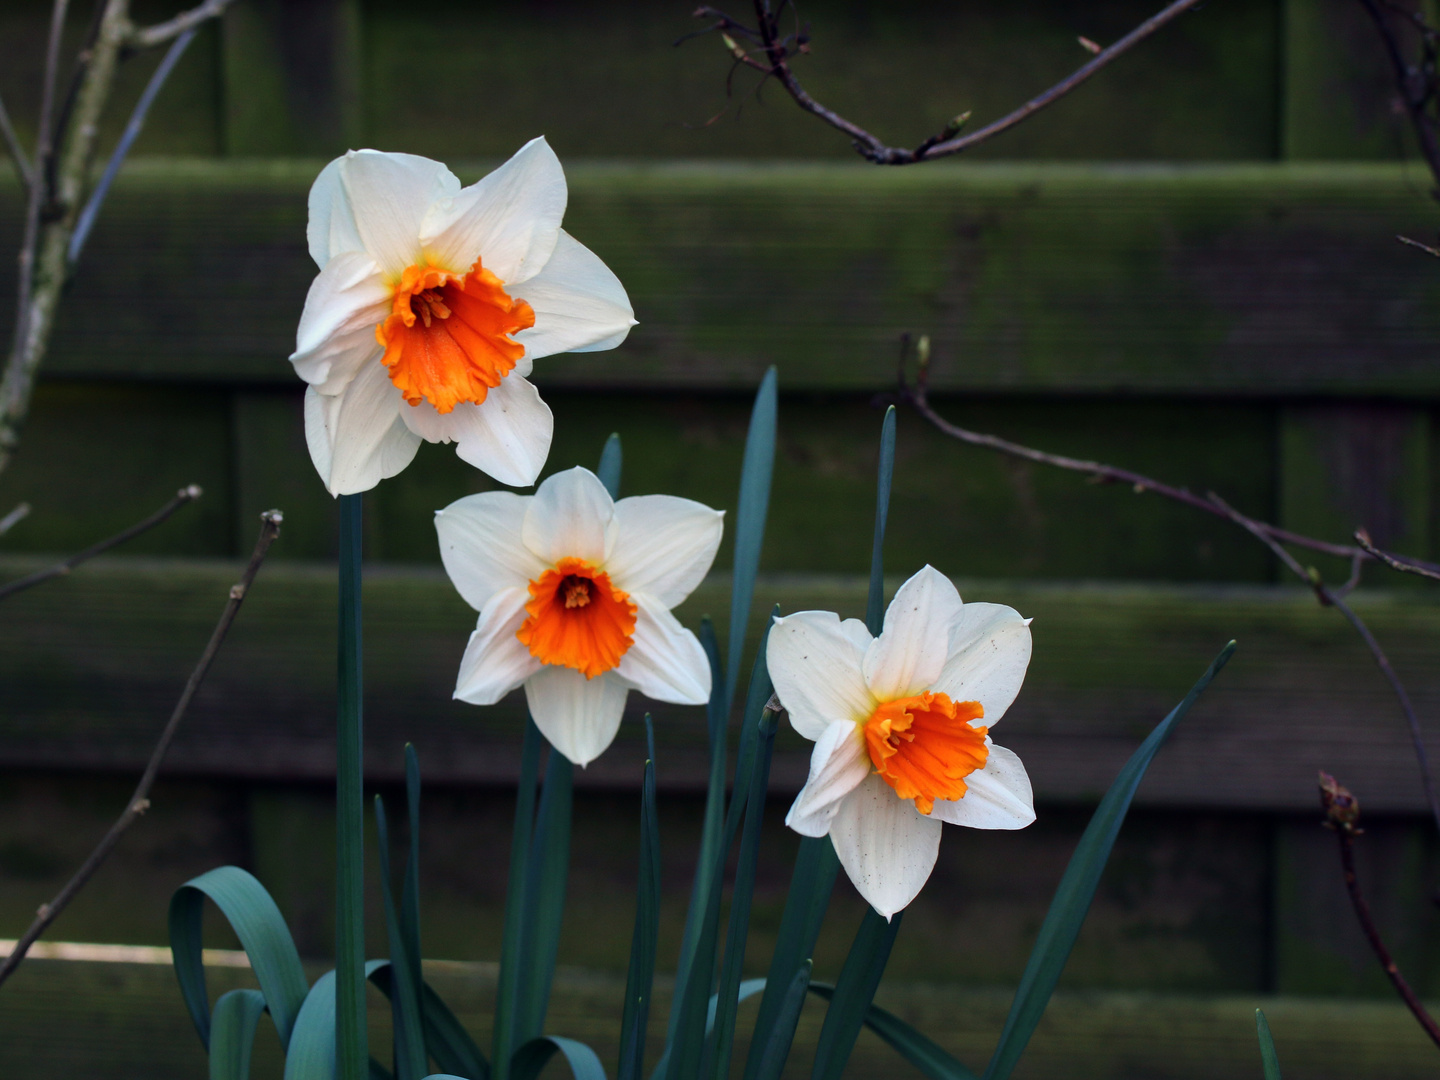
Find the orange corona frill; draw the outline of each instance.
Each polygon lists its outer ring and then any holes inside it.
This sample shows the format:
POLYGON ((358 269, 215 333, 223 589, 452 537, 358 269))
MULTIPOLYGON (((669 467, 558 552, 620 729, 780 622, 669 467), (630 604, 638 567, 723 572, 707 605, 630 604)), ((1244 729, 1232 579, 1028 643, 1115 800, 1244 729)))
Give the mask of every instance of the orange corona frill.
POLYGON ((530 600, 525 607, 527 616, 515 635, 541 663, 575 669, 591 679, 615 668, 633 643, 638 607, 626 593, 614 588, 609 576, 581 558, 564 558, 529 583, 530 600))
POLYGON ((984 707, 977 701, 953 702, 946 694, 929 692, 881 704, 864 725, 864 734, 871 761, 878 773, 902 799, 913 799, 919 813, 930 815, 935 799, 954 801, 963 797, 968 789, 964 778, 985 765, 988 754, 985 741, 988 728, 971 726, 970 721, 984 717, 984 707))
POLYGON ((434 267, 408 266, 395 290, 391 313, 376 328, 376 338, 385 349, 383 360, 392 381, 410 406, 427 399, 440 414, 449 414, 461 401, 479 405, 514 367, 526 349, 509 335, 534 326, 535 318, 529 303, 509 297, 501 280, 476 261, 467 273, 457 275, 434 267))

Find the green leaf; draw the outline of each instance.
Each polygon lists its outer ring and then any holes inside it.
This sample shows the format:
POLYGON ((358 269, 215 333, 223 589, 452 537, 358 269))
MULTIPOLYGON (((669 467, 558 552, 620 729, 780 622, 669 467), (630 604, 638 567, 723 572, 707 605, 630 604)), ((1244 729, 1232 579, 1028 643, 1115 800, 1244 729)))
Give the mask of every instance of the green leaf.
POLYGON ((259 991, 248 989, 237 989, 228 992, 220 997, 211 1016, 211 1033, 209 1049, 209 1075, 212 1080, 248 1080, 254 1039, 260 1018, 265 1010, 265 997, 259 991))
POLYGON ((573 765, 564 755, 551 748, 527 868, 522 970, 518 988, 516 1015, 516 1042, 524 1042, 539 1037, 543 1032, 556 961, 567 886, 573 803, 573 765))
POLYGON ((515 1032, 519 987, 524 961, 522 953, 526 918, 526 891, 527 867, 534 823, 538 766, 542 737, 532 718, 527 717, 523 744, 510 856, 500 964, 495 1009, 492 1055, 497 1080, 506 1080, 513 1047, 517 1041, 515 1032))
POLYGON ((775 1014, 774 1021, 756 1059, 757 1063, 756 1074, 757 1080, 778 1080, 788 1058, 812 971, 812 962, 807 959, 799 968, 778 999, 779 1004, 775 1014))
MULTIPOLYGON (((725 836, 733 836, 739 827, 740 814, 747 807, 749 787, 754 767, 754 760, 760 729, 758 723, 743 723, 741 729, 734 787, 725 822, 725 836)), ((742 715, 747 718, 758 717, 773 693, 773 686, 768 674, 766 659, 769 633, 780 610, 777 604, 772 610, 772 616, 762 633, 742 715)))
POLYGON ((563 1055, 575 1080, 605 1080, 605 1073, 598 1057, 589 1046, 574 1040, 557 1036, 544 1036, 529 1040, 516 1051, 511 1067, 511 1075, 517 1080, 536 1080, 553 1055, 558 1052, 563 1055))
MULTIPOLYGON (((801 839, 766 983, 765 990, 756 1019, 744 1075, 745 1080, 757 1080, 762 1056, 766 1053, 791 982, 797 970, 813 953, 839 868, 839 863, 830 838, 826 837, 801 839)), ((786 1055, 793 1029, 785 1042, 786 1055)))
POLYGON ((642 785, 640 849, 636 915, 627 978, 617 1080, 640 1080, 643 1074, 643 1063, 656 961, 660 896, 660 869, 658 823, 656 800, 653 722, 648 712, 645 716, 648 756, 645 765, 642 785))
MULTIPOLYGON (((903 1057, 932 1080, 978 1080, 974 1073, 923 1034, 893 1014, 873 1004, 865 1011, 864 1024, 889 1044, 903 1057)), ((809 991, 827 1001, 831 1000, 835 988, 827 984, 815 982, 809 984, 809 991)))
POLYGON ((620 436, 613 432, 608 438, 603 448, 596 474, 612 498, 618 500, 623 460, 623 454, 620 436))
POLYGON ((776 713, 766 707, 772 691, 763 648, 754 667, 749 697, 751 705, 758 700, 758 716, 747 709, 746 724, 757 728, 759 744, 756 749, 732 894, 724 957, 716 996, 717 1008, 707 1054, 708 1064, 705 1074, 718 1080, 728 1077, 733 1048, 738 993, 748 933, 761 826, 763 819, 776 724, 776 713))
POLYGON ((866 912, 836 984, 817 1044, 812 1073, 813 1080, 838 1080, 844 1070, 872 1003, 905 912, 897 912, 888 920, 870 908, 866 912))
POLYGON ((364 1080, 368 1061, 364 980, 364 812, 363 789, 363 660, 361 600, 362 556, 362 494, 340 495, 339 604, 336 790, 337 794, 336 933, 336 993, 338 1000, 338 1080, 364 1080))
POLYGON ((1278 1063, 1278 1059, 1268 1023, 1263 1011, 1256 1008, 1256 1022, 1264 1075, 1265 1080, 1281 1080, 1281 1075, 1278 1063))
POLYGON ((742 654, 767 517, 775 450, 777 409, 777 380, 775 366, 767 370, 755 398, 744 451, 734 531, 735 539, 727 671, 724 700, 727 717, 741 669, 742 654))
POLYGON ((417 755, 412 744, 407 743, 405 749, 407 806, 407 818, 409 829, 409 846, 405 878, 401 901, 400 922, 408 958, 411 964, 413 985, 420 986, 423 982, 419 906, 419 842, 421 785, 417 755))
POLYGON ((884 607, 883 550, 892 482, 895 451, 896 417, 894 405, 890 405, 886 411, 882 426, 877 485, 877 500, 866 621, 867 627, 872 635, 878 636, 883 626, 884 607))
MULTIPOLYGON (((762 978, 753 978, 741 981, 735 999, 737 1004, 742 1003, 765 989, 766 980, 762 978)), ((718 995, 712 994, 709 1000, 705 1030, 707 1036, 712 1032, 718 1007, 718 995)), ((668 1068, 669 1054, 668 1048, 661 1058, 652 1074, 652 1078, 664 1076, 668 1068)))
MULTIPOLYGON (((336 972, 332 969, 320 977, 307 994, 296 1018, 286 1054, 284 1080, 334 1080, 336 1074, 337 1026, 336 993, 336 972)), ((388 960, 367 961, 363 969, 363 978, 370 978, 377 969, 390 966, 388 960)))
POLYGON ((419 997, 419 991, 392 890, 388 822, 382 797, 377 794, 374 799, 377 830, 383 907, 391 962, 390 970, 394 988, 391 998, 393 1021, 393 1041, 396 1080, 421 1080, 428 1070, 419 997))
MULTIPOLYGON (((427 1049, 437 1066, 448 1072, 459 1074, 472 1080, 488 1080, 490 1069, 484 1055, 434 988, 422 981, 420 1000, 427 1049)), ((393 1000, 394 989, 390 965, 384 964, 373 969, 369 979, 388 999, 393 1000)))
POLYGON ((1161 745, 1233 654, 1236 644, 1232 641, 1226 645, 1178 706, 1157 726, 1127 762, 1097 808, 1068 865, 1037 938, 997 1046, 983 1080, 1006 1080, 1014 1069, 1044 1011, 1084 921, 1115 840, 1140 781, 1161 745))
POLYGON ((272 897, 251 874, 234 866, 216 868, 185 883, 173 894, 169 910, 169 931, 173 961, 180 989, 202 1043, 209 1049, 211 1038, 211 1017, 203 963, 201 931, 204 899, 208 897, 216 904, 235 932, 253 968, 283 1046, 288 1046, 297 1016, 309 988, 293 939, 272 897))

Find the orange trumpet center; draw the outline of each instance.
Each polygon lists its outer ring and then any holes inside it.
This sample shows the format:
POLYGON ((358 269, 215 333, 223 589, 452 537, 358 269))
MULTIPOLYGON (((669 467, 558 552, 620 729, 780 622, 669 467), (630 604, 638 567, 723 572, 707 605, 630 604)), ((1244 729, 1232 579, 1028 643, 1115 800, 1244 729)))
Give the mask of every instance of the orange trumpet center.
POLYGON ((412 407, 427 399, 443 415, 463 401, 479 405, 524 354, 524 347, 508 335, 534 326, 534 312, 525 301, 512 299, 504 290, 502 281, 476 261, 468 273, 462 274, 413 265, 406 268, 393 296, 392 312, 376 329, 377 340, 385 349, 383 359, 392 380, 412 407))
POLYGON ((969 790, 963 778, 985 765, 989 753, 984 743, 988 728, 971 726, 969 721, 984 717, 983 707, 977 701, 953 702, 946 694, 930 692, 881 704, 864 725, 864 737, 874 767, 901 799, 913 799, 918 812, 929 815, 935 800, 958 800, 969 790))
POLYGON ((531 599, 526 606, 527 615, 516 636, 542 664, 571 667, 592 678, 616 667, 633 643, 637 607, 627 594, 614 588, 608 575, 580 558, 564 558, 528 584, 531 599))

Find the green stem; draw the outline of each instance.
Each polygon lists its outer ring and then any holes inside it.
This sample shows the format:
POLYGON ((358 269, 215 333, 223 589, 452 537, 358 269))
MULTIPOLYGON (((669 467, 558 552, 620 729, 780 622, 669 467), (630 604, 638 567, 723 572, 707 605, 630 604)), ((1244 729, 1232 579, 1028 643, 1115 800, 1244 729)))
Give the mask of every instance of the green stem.
POLYGON ((364 923, 362 653, 361 599, 362 495, 340 496, 338 699, 337 753, 337 802, 336 1077, 340 1080, 367 1080, 369 1069, 365 1004, 364 923))

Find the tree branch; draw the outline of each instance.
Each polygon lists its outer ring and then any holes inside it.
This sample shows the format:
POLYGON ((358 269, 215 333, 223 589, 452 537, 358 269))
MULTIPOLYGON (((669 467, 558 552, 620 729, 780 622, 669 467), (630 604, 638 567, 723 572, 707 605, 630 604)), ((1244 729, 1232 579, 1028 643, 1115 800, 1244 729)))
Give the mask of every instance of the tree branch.
POLYGON ((31 510, 30 504, 23 502, 15 507, 3 517, 0 517, 0 536, 7 534, 13 527, 30 514, 31 510))
POLYGON ((809 52, 808 35, 802 34, 781 38, 778 11, 772 12, 769 0, 754 0, 757 28, 750 28, 709 5, 702 5, 694 15, 715 20, 711 29, 720 30, 734 59, 777 80, 801 108, 850 137, 858 153, 875 164, 908 165, 961 153, 1013 127, 1062 98, 1106 66, 1188 10, 1197 6, 1203 0, 1176 0, 1109 47, 1103 49, 1071 75, 1003 117, 970 134, 958 135, 969 112, 955 118, 942 132, 925 140, 915 149, 890 146, 865 129, 816 101, 800 84, 789 64, 793 56, 809 52), (759 45, 763 61, 736 45, 728 34, 733 33, 759 45))
POLYGON ((1401 998, 1429 1037, 1440 1047, 1440 1027, 1430 1015, 1399 970, 1397 965, 1382 940, 1359 882, 1355 866, 1353 848, 1354 837, 1364 832, 1357 826, 1359 813, 1358 800, 1327 773, 1319 772, 1319 785, 1321 806, 1326 816, 1324 826, 1336 832, 1339 845, 1343 878, 1359 923, 1370 947, 1401 998))
POLYGON ((4 139, 6 147, 24 187, 28 189, 33 184, 33 171, 27 155, 21 145, 2 100, 0 100, 0 136, 4 139))
POLYGON ((1440 185, 1440 141, 1437 136, 1435 119, 1426 111, 1436 99, 1436 40, 1434 32, 1415 12, 1401 12, 1421 34, 1421 63, 1415 66, 1406 60, 1398 34, 1376 0, 1358 0, 1376 27, 1388 58, 1397 90, 1406 107, 1422 153, 1436 182, 1440 185))
POLYGON ((48 580, 69 574, 75 567, 104 552, 128 541, 159 525, 173 515, 177 510, 200 497, 203 490, 197 485, 190 485, 179 490, 175 496, 153 514, 119 533, 95 544, 51 566, 34 572, 0 587, 0 601, 48 580))
POLYGON ((1355 539, 1365 551, 1392 569, 1400 572, 1413 574, 1435 580, 1440 581, 1440 570, 1430 565, 1397 556, 1382 550, 1374 546, 1367 531, 1362 528, 1355 533, 1355 539))
POLYGON ((234 0, 204 0, 206 1, 164 22, 149 27, 134 29, 127 44, 136 49, 147 49, 164 43, 196 29, 207 20, 221 16, 234 0))
POLYGON ((153 750, 144 772, 124 811, 77 871, 54 899, 39 908, 34 920, 0 967, 0 985, 4 982, 20 964, 29 948, 60 914, 106 859, 124 833, 150 806, 149 793, 180 723, 227 635, 271 545, 278 536, 283 517, 278 510, 270 510, 261 515, 261 529, 249 562, 237 584, 231 587, 226 605, 208 642, 153 750))

